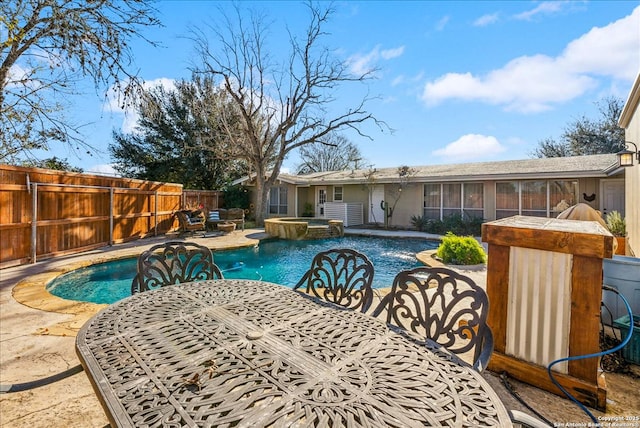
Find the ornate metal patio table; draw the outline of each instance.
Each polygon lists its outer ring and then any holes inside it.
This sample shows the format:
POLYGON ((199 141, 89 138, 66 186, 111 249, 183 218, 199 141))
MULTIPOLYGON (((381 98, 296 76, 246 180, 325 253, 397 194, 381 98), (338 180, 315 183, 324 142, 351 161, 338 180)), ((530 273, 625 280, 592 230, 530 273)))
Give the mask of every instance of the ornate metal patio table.
POLYGON ((309 298, 280 285, 250 280, 215 280, 171 286, 134 295, 104 309, 85 324, 77 336, 77 352, 113 427, 198 426, 369 426, 392 427, 430 426, 511 426, 508 413, 496 394, 480 374, 448 352, 431 343, 421 343, 403 335, 370 316, 309 298))

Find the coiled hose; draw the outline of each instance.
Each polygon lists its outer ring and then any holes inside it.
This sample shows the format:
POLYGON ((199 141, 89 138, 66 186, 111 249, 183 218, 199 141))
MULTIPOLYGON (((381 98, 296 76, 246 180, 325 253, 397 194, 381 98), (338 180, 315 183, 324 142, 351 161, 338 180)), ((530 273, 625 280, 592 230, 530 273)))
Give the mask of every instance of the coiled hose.
POLYGON ((552 371, 552 367, 555 365, 565 361, 571 361, 583 359, 599 357, 619 351, 621 349, 628 344, 632 337, 633 331, 633 314, 629 303, 625 297, 614 288, 606 285, 602 285, 604 290, 616 293, 622 300, 626 308, 629 315, 629 319, 632 324, 626 337, 620 344, 610 349, 596 353, 568 357, 559 359, 552 362, 548 365, 547 370, 549 376, 551 380, 565 395, 568 398, 579 406, 581 410, 586 413, 595 424, 599 424, 599 422, 595 416, 589 411, 589 409, 580 402, 563 387, 554 377, 552 371))

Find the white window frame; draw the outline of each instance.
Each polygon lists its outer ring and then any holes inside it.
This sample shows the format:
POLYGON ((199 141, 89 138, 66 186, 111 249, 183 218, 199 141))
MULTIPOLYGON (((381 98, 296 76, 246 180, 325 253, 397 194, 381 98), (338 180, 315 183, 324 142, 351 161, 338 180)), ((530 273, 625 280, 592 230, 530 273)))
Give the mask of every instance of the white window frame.
POLYGON ((341 202, 343 201, 344 191, 343 186, 334 186, 333 189, 333 201, 336 202, 341 202), (339 188, 339 192, 338 190, 339 188))
POLYGON ((287 186, 274 186, 270 188, 269 197, 269 214, 278 215, 288 215, 288 190, 287 186), (275 201, 272 199, 276 199, 275 201))
MULTIPOLYGON (((552 216, 556 216, 560 212, 552 210, 555 206, 551 206, 551 185, 555 182, 566 182, 575 183, 573 200, 566 202, 570 205, 574 205, 579 201, 578 197, 579 193, 579 180, 575 179, 569 179, 565 180, 557 179, 552 179, 548 180, 509 180, 499 181, 495 183, 495 193, 497 198, 498 192, 497 187, 499 183, 514 183, 517 187, 518 202, 517 215, 531 215, 531 213, 544 213, 544 217, 548 218, 552 216), (543 209, 523 210, 523 183, 544 182, 545 184, 545 193, 546 197, 545 202, 545 208, 543 209)), ((513 209, 499 209, 496 202, 495 213, 496 220, 497 219, 508 217, 511 215, 506 215, 498 216, 500 212, 510 211, 511 212, 516 211, 513 209)))
POLYGON ((484 218, 484 208, 485 204, 484 189, 484 182, 441 182, 437 183, 423 183, 423 216, 426 216, 426 211, 428 210, 432 212, 439 209, 439 220, 443 220, 445 216, 444 211, 447 210, 447 215, 454 214, 458 214, 465 218, 465 206, 464 202, 465 196, 465 186, 469 184, 480 184, 482 187, 482 208, 474 207, 469 209, 473 211, 481 211, 481 217, 484 218), (444 189, 445 185, 458 185, 460 194, 459 197, 459 206, 453 207, 444 207, 444 189), (439 198, 439 206, 426 206, 426 200, 425 196, 426 186, 438 186, 439 198))

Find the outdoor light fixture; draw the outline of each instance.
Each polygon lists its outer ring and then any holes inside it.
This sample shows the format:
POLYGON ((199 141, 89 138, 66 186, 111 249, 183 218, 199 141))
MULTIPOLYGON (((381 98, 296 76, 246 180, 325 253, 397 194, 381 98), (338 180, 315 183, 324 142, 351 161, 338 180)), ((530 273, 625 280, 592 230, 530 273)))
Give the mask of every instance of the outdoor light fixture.
POLYGON ((625 142, 625 149, 617 153, 618 160, 621 167, 633 166, 633 162, 634 154, 636 159, 640 162, 640 152, 636 144, 632 142, 625 142), (629 150, 626 145, 633 145, 634 150, 629 150))

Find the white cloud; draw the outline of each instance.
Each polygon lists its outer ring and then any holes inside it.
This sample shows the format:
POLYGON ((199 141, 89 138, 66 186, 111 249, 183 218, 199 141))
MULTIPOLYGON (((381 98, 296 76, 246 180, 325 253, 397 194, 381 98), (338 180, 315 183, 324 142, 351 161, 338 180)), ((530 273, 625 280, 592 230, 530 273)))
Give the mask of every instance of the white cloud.
MULTIPOLYGON (((50 83, 71 80, 75 77, 73 71, 69 69, 68 64, 59 50, 51 49, 47 50, 37 47, 29 50, 26 60, 21 60, 10 67, 6 79, 6 87, 9 89, 16 87, 28 88, 32 90, 51 89, 50 83)), ((55 86, 59 91, 63 89, 64 85, 56 84, 55 86)))
POLYGON ((478 154, 482 154, 483 158, 489 158, 496 154, 506 151, 506 149, 495 137, 476 134, 468 134, 462 136, 457 140, 440 149, 433 151, 433 155, 443 157, 454 158, 461 161, 478 158, 478 154))
POLYGON ((382 50, 380 54, 383 59, 387 60, 392 59, 398 57, 400 57, 404 52, 405 47, 403 46, 399 46, 401 47, 394 48, 392 49, 382 50))
POLYGON ((633 81, 640 67, 640 38, 637 33, 640 26, 640 6, 628 16, 601 28, 594 28, 584 35, 568 44, 560 56, 550 57, 545 55, 523 56, 512 60, 501 68, 491 71, 485 75, 474 75, 470 73, 449 73, 425 84, 421 99, 428 105, 435 105, 449 99, 456 99, 481 102, 501 106, 506 110, 525 112, 536 112, 550 109, 555 104, 571 100, 596 87, 600 76, 633 81))
MULTIPOLYGON (((108 90, 104 109, 107 111, 123 115, 122 132, 127 133, 131 133, 135 131, 139 116, 135 108, 130 105, 123 105, 122 101, 123 97, 118 93, 116 89, 113 87, 108 90)), ((142 87, 146 90, 159 86, 163 87, 167 90, 173 90, 176 88, 174 79, 164 77, 144 82, 142 87)))
POLYGON ((114 169, 114 168, 112 164, 98 164, 100 165, 95 165, 86 170, 87 173, 93 173, 100 174, 111 175, 115 176, 120 174, 114 169))
POLYGON ((569 43, 560 57, 563 67, 577 73, 586 72, 611 76, 615 78, 633 81, 640 67, 640 7, 637 7, 631 14, 605 27, 595 27, 579 38, 569 43))
POLYGON ((9 70, 6 80, 8 88, 25 85, 26 86, 33 85, 33 87, 38 88, 41 86, 39 82, 34 81, 31 77, 34 72, 33 68, 27 68, 22 66, 18 64, 14 64, 9 70))
POLYGON ((450 18, 449 16, 445 16, 439 20, 436 24, 435 29, 438 31, 443 31, 446 26, 450 20, 450 18))
POLYGON ((136 133, 137 123, 138 123, 139 115, 137 111, 131 110, 127 110, 123 112, 123 119, 121 129, 123 133, 127 134, 136 133))
POLYGON ((499 20, 499 15, 498 13, 495 13, 491 14, 487 14, 482 16, 474 21, 473 25, 475 26, 482 27, 487 26, 496 22, 499 20))
POLYGON ((525 12, 515 15, 514 18, 520 20, 531 20, 538 15, 552 14, 561 11, 563 6, 565 3, 557 1, 548 1, 541 3, 535 8, 525 12))
POLYGON ((367 53, 363 55, 357 54, 350 57, 347 61, 349 65, 351 72, 356 75, 361 75, 373 72, 377 67, 377 62, 381 59, 387 60, 399 57, 404 53, 405 46, 400 46, 395 48, 382 50, 379 44, 377 46, 367 53))
MULTIPOLYGON (((117 113, 123 113, 132 109, 122 104, 123 97, 115 87, 110 87, 107 93, 105 108, 106 111, 117 113)), ((146 90, 159 86, 163 87, 167 90, 175 90, 175 79, 163 77, 143 82, 143 88, 146 90)), ((126 87, 126 82, 122 85, 126 87)))
POLYGON ((351 56, 348 60, 349 66, 353 74, 357 75, 361 75, 373 72, 376 68, 375 61, 378 57, 379 53, 378 50, 378 46, 372 51, 367 54, 363 55, 358 54, 351 56))
POLYGON ((391 85, 393 87, 394 87, 403 83, 404 83, 405 79, 405 77, 404 75, 400 75, 398 76, 392 80, 391 85))

